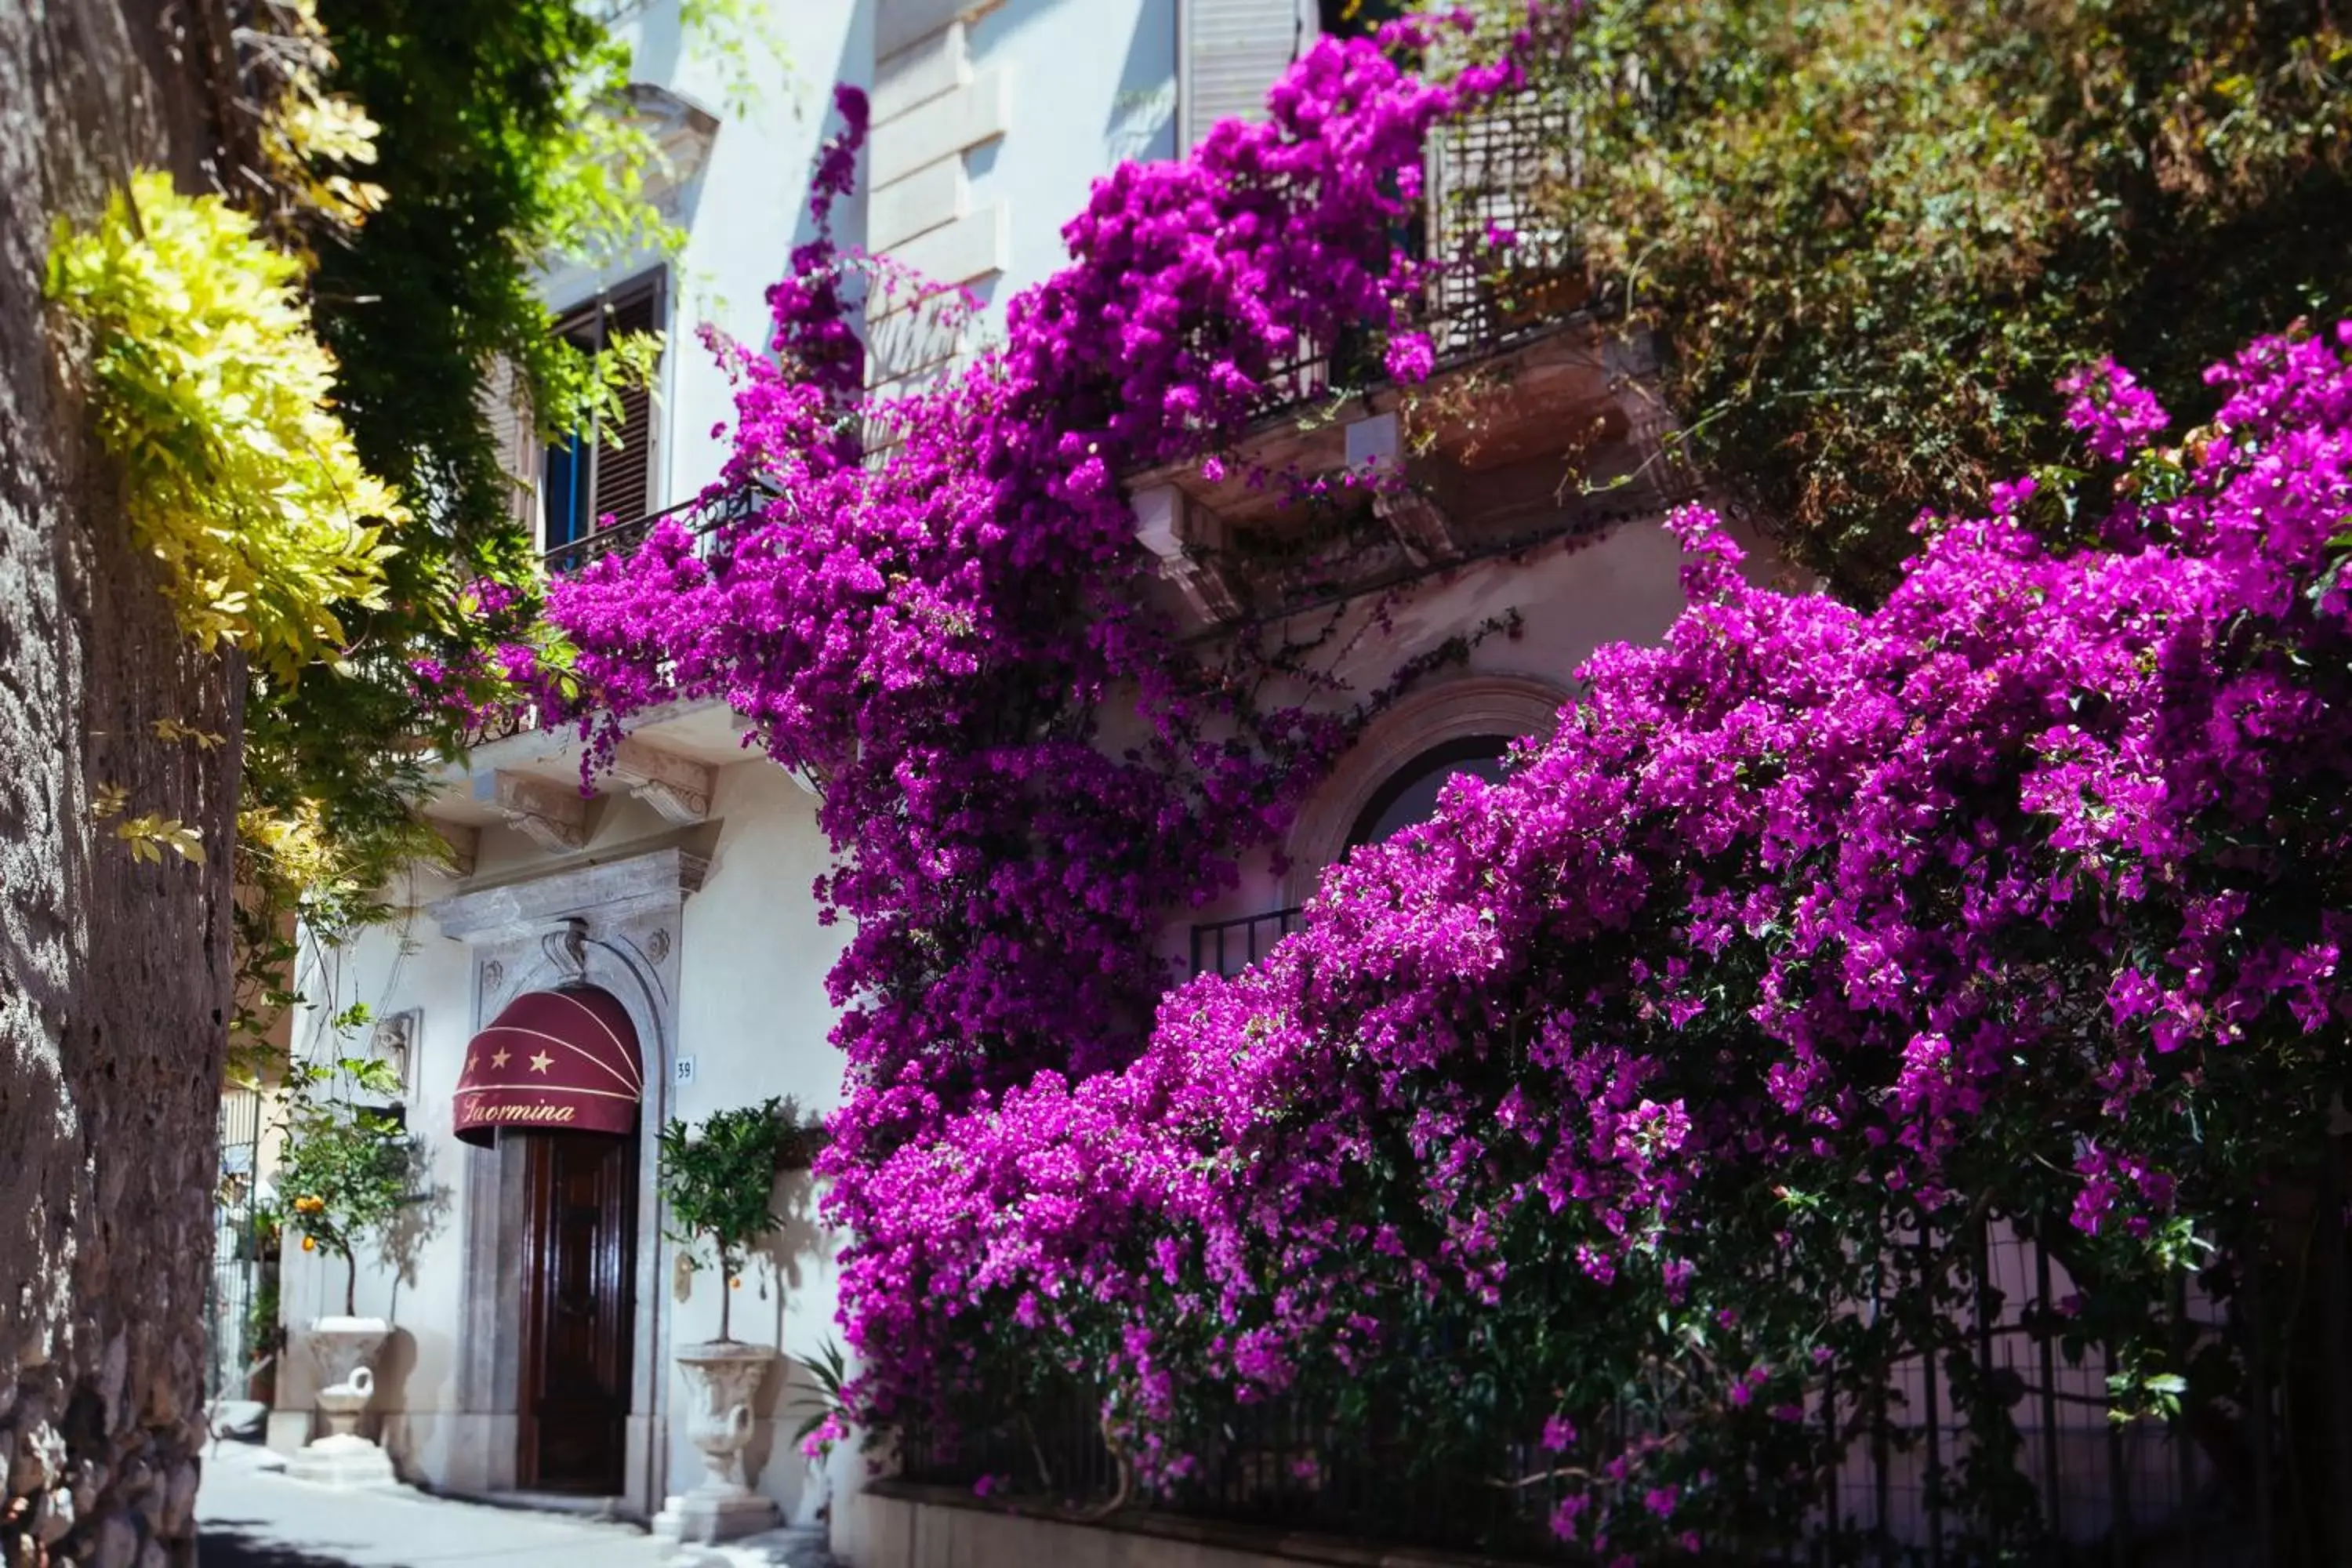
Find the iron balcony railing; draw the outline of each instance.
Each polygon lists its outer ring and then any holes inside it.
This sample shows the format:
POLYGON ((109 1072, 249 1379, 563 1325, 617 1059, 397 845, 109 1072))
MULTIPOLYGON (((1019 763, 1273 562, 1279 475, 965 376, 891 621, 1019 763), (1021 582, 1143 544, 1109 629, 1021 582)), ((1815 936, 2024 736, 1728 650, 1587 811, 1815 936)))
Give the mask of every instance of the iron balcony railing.
MULTIPOLYGON (((711 495, 707 493, 628 521, 601 527, 587 535, 542 552, 537 559, 548 578, 572 574, 604 556, 634 551, 665 521, 679 521, 697 536, 697 552, 708 560, 720 547, 729 528, 754 518, 772 498, 772 492, 759 485, 746 485, 711 495)), ((487 710, 467 727, 464 742, 469 749, 538 730, 542 719, 534 704, 520 704, 487 710)))
POLYGON ((1191 933, 1191 971, 1193 975, 1213 972, 1228 977, 1237 973, 1270 952, 1275 944, 1298 928, 1302 910, 1297 906, 1264 913, 1192 926, 1191 933))
MULTIPOLYGON (((1550 194, 1568 179, 1571 142, 1568 110, 1554 93, 1532 87, 1499 99, 1483 110, 1441 129, 1432 139, 1424 173, 1424 196, 1397 238, 1413 256, 1439 263, 1408 323, 1429 335, 1440 367, 1489 355, 1538 334, 1589 303, 1591 291, 1582 250, 1547 210, 1550 194)), ((1358 331, 1314 343, 1271 374, 1258 411, 1267 416, 1384 379, 1377 343, 1370 331, 1358 331)))
POLYGON ((606 555, 634 551, 665 521, 676 521, 687 526, 703 541, 702 552, 706 554, 720 529, 750 520, 772 497, 762 486, 748 485, 723 491, 715 496, 705 493, 632 521, 617 521, 542 552, 538 559, 549 577, 569 574, 606 555))

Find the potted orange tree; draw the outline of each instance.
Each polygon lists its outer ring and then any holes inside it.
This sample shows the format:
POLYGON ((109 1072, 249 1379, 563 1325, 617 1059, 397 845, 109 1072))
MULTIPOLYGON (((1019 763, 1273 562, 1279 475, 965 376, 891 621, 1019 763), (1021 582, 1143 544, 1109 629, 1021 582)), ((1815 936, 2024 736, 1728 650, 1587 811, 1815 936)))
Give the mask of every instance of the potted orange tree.
MULTIPOLYGON (((343 1311, 313 1320, 305 1337, 320 1381, 315 1400, 327 1429, 289 1462, 289 1475, 341 1486, 383 1484, 394 1479, 390 1462, 380 1447, 357 1434, 358 1420, 373 1389, 373 1358, 392 1330, 386 1319, 357 1314, 355 1261, 363 1242, 381 1241, 387 1227, 415 1199, 417 1141, 407 1132, 399 1110, 313 1094, 330 1070, 307 1067, 292 1082, 285 1117, 286 1143, 277 1180, 287 1224, 299 1237, 302 1250, 339 1258, 344 1264, 343 1311)), ((382 1092, 393 1088, 384 1063, 352 1059, 337 1065, 358 1092, 382 1092)))
POLYGON ((674 1352, 689 1394, 688 1435, 705 1457, 707 1478, 656 1521, 656 1531, 675 1539, 708 1543, 771 1529, 778 1522, 776 1504, 748 1487, 742 1456, 752 1429, 751 1405, 778 1352, 772 1347, 739 1342, 731 1334, 731 1300, 751 1246, 781 1223, 772 1205, 777 1173, 796 1158, 804 1131, 793 1101, 772 1098, 761 1104, 719 1110, 696 1127, 674 1119, 659 1133, 660 1189, 665 1206, 664 1232, 692 1272, 715 1268, 720 1285, 719 1337, 674 1352))

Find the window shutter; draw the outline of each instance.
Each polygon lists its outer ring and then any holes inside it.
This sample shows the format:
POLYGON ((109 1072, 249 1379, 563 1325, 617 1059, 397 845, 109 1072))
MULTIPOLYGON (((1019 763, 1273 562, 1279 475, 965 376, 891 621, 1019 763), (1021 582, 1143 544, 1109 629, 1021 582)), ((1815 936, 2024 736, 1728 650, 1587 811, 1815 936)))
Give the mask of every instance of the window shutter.
POLYGON ((1313 40, 1316 29, 1310 0, 1181 0, 1180 134, 1184 152, 1195 146, 1223 119, 1264 120, 1265 92, 1313 40))
POLYGON ((539 474, 542 455, 525 394, 512 364, 502 357, 492 362, 484 382, 482 406, 488 429, 493 433, 499 466, 509 485, 509 515, 515 524, 537 534, 539 474))
MULTIPOLYGON (((636 521, 653 510, 654 434, 651 390, 638 386, 621 393, 620 447, 599 442, 593 459, 593 518, 600 520, 608 514, 620 525, 636 521)), ((622 333, 649 331, 659 327, 659 293, 656 286, 615 300, 605 310, 604 337, 622 333)))

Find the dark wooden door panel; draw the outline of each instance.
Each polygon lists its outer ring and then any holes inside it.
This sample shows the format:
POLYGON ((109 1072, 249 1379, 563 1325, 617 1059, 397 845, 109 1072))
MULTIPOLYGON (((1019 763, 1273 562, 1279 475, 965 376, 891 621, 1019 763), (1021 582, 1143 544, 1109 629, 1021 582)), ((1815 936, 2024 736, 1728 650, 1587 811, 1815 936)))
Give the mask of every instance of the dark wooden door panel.
POLYGON ((558 1132, 516 1134, 529 1141, 530 1222, 526 1238, 520 1475, 524 1487, 612 1496, 622 1491, 632 1357, 635 1197, 637 1139, 558 1132))

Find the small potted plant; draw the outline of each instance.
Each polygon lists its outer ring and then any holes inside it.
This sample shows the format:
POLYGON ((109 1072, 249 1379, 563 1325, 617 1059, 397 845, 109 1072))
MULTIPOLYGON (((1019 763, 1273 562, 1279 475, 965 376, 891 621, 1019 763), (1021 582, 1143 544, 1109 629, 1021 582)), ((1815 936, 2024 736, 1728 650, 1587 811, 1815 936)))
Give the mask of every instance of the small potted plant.
MULTIPOLYGON (((305 1078, 289 1098, 285 1120, 286 1142, 277 1180, 287 1225, 299 1236, 301 1249, 340 1258, 345 1266, 343 1313, 321 1316, 308 1326, 308 1346, 318 1373, 317 1405, 329 1430, 289 1463, 289 1475, 337 1485, 378 1484, 393 1479, 389 1461, 379 1447, 356 1434, 356 1426, 374 1384, 371 1361, 392 1330, 387 1320, 356 1314, 357 1253, 364 1242, 381 1243, 386 1230, 416 1197, 417 1141, 407 1133, 398 1110, 310 1096, 316 1079, 305 1078)), ((362 1089, 372 1089, 368 1072, 381 1063, 341 1063, 362 1089)))
POLYGON ((731 1299, 751 1245, 781 1224, 772 1206, 772 1186, 797 1118, 780 1099, 715 1112, 698 1128, 673 1119, 659 1134, 660 1188, 666 1207, 664 1232, 690 1270, 716 1268, 720 1282, 719 1337, 675 1353, 689 1392, 688 1436, 705 1456, 707 1477, 656 1525, 660 1532, 699 1543, 721 1541, 774 1527, 778 1515, 774 1502, 751 1491, 746 1483, 742 1452, 751 1435, 753 1401, 777 1352, 771 1347, 738 1342, 731 1334, 731 1299))
POLYGON ((280 1288, 283 1215, 274 1201, 265 1199, 255 1204, 246 1237, 240 1241, 241 1255, 250 1257, 257 1264, 257 1285, 247 1307, 244 1341, 247 1373, 246 1398, 268 1405, 275 1405, 278 1359, 285 1348, 285 1333, 280 1316, 280 1288))

